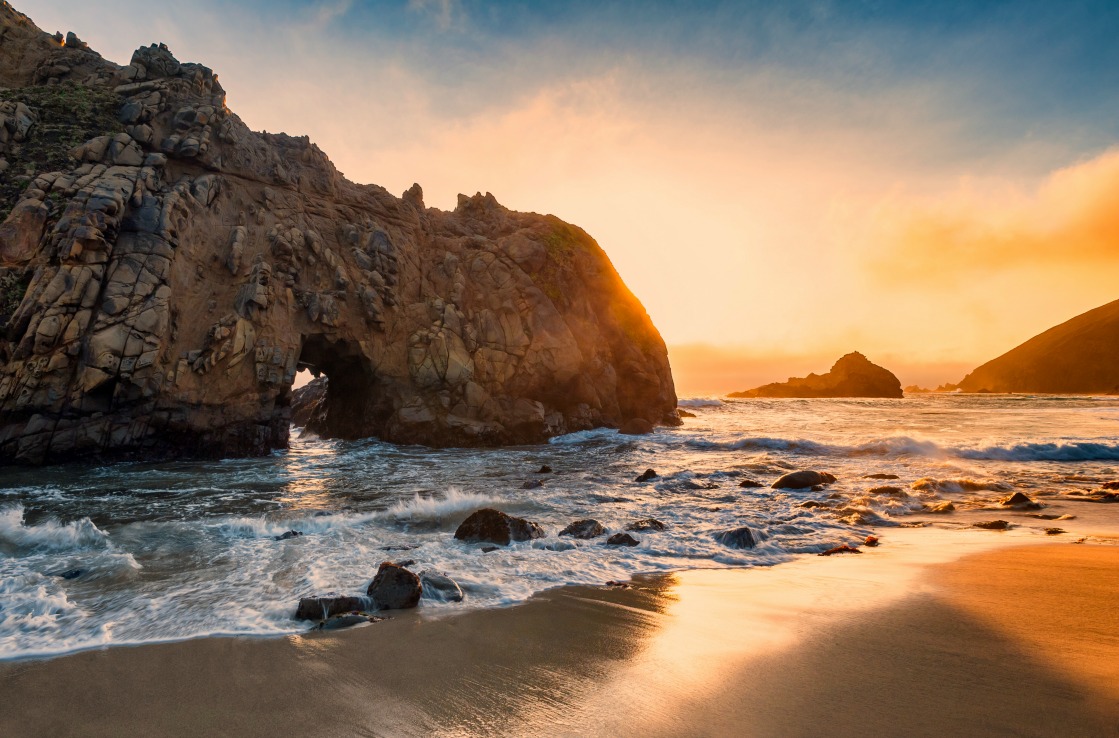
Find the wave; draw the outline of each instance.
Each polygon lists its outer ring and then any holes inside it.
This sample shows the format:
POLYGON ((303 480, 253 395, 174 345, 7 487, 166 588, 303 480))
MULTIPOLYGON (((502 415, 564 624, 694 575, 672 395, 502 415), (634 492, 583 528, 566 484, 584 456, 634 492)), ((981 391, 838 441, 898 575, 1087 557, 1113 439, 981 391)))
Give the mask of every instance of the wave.
POLYGON ((400 520, 419 521, 440 521, 452 515, 456 515, 499 504, 500 498, 491 495, 466 492, 452 486, 442 497, 423 496, 417 493, 411 500, 396 503, 385 512, 387 516, 400 520))
POLYGON ((717 398, 688 398, 678 400, 677 405, 679 407, 695 408, 708 407, 721 407, 725 405, 723 401, 717 398))
POLYGON ((927 477, 915 481, 911 488, 918 491, 960 493, 965 492, 988 491, 1007 492, 1013 489, 1012 485, 1003 482, 993 481, 977 481, 965 478, 953 479, 939 479, 927 477))
POLYGON ((1024 443, 1005 446, 994 445, 981 448, 942 446, 934 442, 900 436, 874 440, 853 446, 831 445, 804 439, 793 439, 769 437, 750 437, 727 441, 692 439, 685 441, 686 445, 701 450, 744 451, 778 451, 800 455, 853 457, 868 456, 914 456, 956 458, 971 460, 1010 461, 1119 461, 1119 443, 1081 441, 1062 443, 1024 443))
POLYGON ((54 519, 48 519, 37 525, 28 526, 24 522, 24 508, 20 505, 12 505, 0 508, 0 550, 13 549, 19 553, 98 549, 108 547, 108 534, 101 530, 87 517, 70 523, 62 523, 54 519))

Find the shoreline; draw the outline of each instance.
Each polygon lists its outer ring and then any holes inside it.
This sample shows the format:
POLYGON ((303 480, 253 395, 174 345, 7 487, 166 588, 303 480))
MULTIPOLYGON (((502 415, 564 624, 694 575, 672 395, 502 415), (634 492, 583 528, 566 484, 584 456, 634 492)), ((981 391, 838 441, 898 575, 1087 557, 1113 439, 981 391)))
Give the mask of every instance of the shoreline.
POLYGON ((273 638, 217 637, 85 651, 46 659, 0 662, 0 688, 19 709, 0 714, 0 732, 110 735, 133 731, 159 735, 336 729, 345 734, 597 734, 636 730, 655 735, 856 734, 863 730, 944 733, 994 711, 1002 722, 985 724, 983 732, 1011 731, 1042 736, 1056 718, 1088 735, 1119 726, 1119 691, 1101 691, 1092 685, 1119 682, 1119 628, 1106 595, 1119 585, 1119 546, 1059 543, 1024 535, 916 529, 886 532, 882 547, 857 556, 807 557, 773 567, 698 570, 634 578, 631 588, 559 587, 511 607, 426 617, 410 611, 362 628, 273 638), (999 623, 998 612, 1032 612, 1073 620, 1058 630, 999 623), (906 692, 867 703, 850 690, 889 686, 906 692), (1092 587, 1068 592, 1071 606, 1062 605, 1036 581, 1066 589, 1080 581, 1092 587), (1094 654, 1091 670, 1077 669, 1085 652, 1094 654), (952 698, 952 716, 934 707, 952 698), (806 707, 831 703, 827 716, 806 707))

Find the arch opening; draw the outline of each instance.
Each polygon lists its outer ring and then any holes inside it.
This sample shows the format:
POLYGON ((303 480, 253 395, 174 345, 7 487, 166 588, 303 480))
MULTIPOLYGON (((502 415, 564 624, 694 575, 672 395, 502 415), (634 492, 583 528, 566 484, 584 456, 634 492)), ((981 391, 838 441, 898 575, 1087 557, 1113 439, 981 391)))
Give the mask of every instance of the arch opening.
POLYGON ((385 410, 387 403, 369 357, 363 354, 356 342, 315 334, 304 338, 297 365, 297 372, 307 371, 316 379, 294 392, 293 422, 324 438, 359 439, 378 435, 384 420, 388 414, 385 410))

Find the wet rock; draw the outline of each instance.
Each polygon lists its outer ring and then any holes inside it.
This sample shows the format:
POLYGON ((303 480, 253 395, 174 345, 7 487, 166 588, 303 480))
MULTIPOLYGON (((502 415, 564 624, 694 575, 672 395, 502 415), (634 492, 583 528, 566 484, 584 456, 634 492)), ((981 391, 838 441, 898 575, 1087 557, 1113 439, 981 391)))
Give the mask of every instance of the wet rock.
POLYGON ((1011 526, 1010 522, 1003 520, 994 520, 990 521, 977 522, 973 524, 973 527, 989 530, 1008 530, 1011 526))
POLYGON ((416 606, 422 594, 422 585, 420 579, 416 574, 401 566, 392 562, 383 562, 367 589, 367 594, 376 609, 408 609, 416 606))
POLYGON ((298 620, 324 620, 338 614, 367 611, 374 609, 370 598, 357 596, 342 596, 326 595, 328 596, 300 598, 294 618, 298 620))
POLYGON ((750 528, 744 526, 720 532, 715 535, 715 540, 721 544, 733 548, 741 549, 752 548, 756 546, 756 540, 750 528))
POLYGON ((1049 521, 1058 520, 1066 520, 1075 519, 1075 516, 1071 515, 1043 514, 1028 514, 1026 517, 1049 521))
POLYGON ((857 547, 853 547, 847 544, 842 544, 842 545, 831 548, 819 554, 821 556, 829 556, 839 554, 858 554, 862 553, 857 547))
POLYGON ((541 488, 545 485, 542 480, 528 480, 522 484, 521 488, 525 490, 537 489, 541 488))
POLYGON ((599 521, 592 519, 586 519, 572 522, 560 532, 558 536, 569 536, 583 540, 595 538, 606 533, 606 529, 599 521))
POLYGON ((654 429, 653 424, 642 418, 633 418, 623 423, 618 432, 625 435, 644 435, 652 433, 654 429))
POLYGON ((407 559, 395 562, 398 566, 407 568, 410 567, 415 566, 416 562, 414 559, 407 559))
POLYGON ((1002 507, 1020 510, 1037 510, 1042 508, 1043 506, 1022 492, 1017 491, 1007 498, 1000 501, 1002 507))
POLYGON ((616 533, 608 538, 605 545, 614 546, 620 546, 633 547, 639 545, 640 541, 627 533, 616 533))
POLYGON ((740 482, 738 486, 742 488, 761 488, 766 486, 762 483, 751 479, 745 479, 740 482))
POLYGON ((654 479, 658 477, 658 475, 656 471, 650 468, 651 469, 647 469, 635 479, 635 481, 641 483, 654 479))
POLYGON ((907 497, 908 493, 899 487, 893 486, 878 486, 867 490, 867 495, 901 497, 907 497))
POLYGON ((284 533, 273 537, 275 541, 281 541, 288 540, 294 538, 303 536, 304 534, 301 532, 293 530, 290 530, 284 533))
POLYGON ((869 535, 865 539, 863 545, 869 547, 877 547, 880 542, 877 536, 869 535))
POLYGON ((444 574, 437 572, 424 570, 419 576, 422 587, 424 599, 429 599, 439 602, 461 602, 464 598, 464 594, 458 583, 444 574))
POLYGON ((867 479, 884 480, 895 480, 900 479, 899 475, 888 473, 876 473, 872 474, 868 474, 863 477, 867 479))
POLYGON ((404 551, 413 550, 419 547, 418 546, 412 545, 388 545, 380 547, 380 550, 385 551, 404 551))
POLYGON ((380 622, 388 618, 362 613, 347 613, 349 614, 336 615, 322 621, 317 627, 317 629, 326 631, 337 630, 364 624, 380 622))
POLYGON ((549 474, 553 473, 553 469, 549 466, 545 464, 538 469, 536 473, 539 474, 549 474))
POLYGON ((488 553, 498 551, 500 547, 491 545, 489 546, 484 546, 479 550, 483 553, 488 553))
POLYGON ((818 485, 830 484, 836 482, 836 477, 829 473, 810 470, 802 470, 785 474, 772 484, 773 489, 808 489, 818 485))
POLYGON ((940 514, 954 512, 956 508, 952 501, 942 501, 925 507, 928 512, 940 514))
POLYGON ((84 570, 79 568, 75 568, 53 574, 53 576, 56 576, 65 580, 72 580, 81 576, 84 572, 84 570))
POLYGON ((1105 490, 1119 490, 1119 481, 1110 481, 1103 484, 1101 488, 1105 490))
POLYGON ((1058 527, 1049 527, 1044 529, 1047 535, 1059 535, 1067 532, 1063 529, 1058 527))
POLYGON ((812 500, 807 500, 797 505, 798 507, 807 509, 820 508, 827 508, 831 506, 829 503, 812 500))
POLYGON ((678 408, 677 413, 680 418, 693 418, 697 417, 696 414, 689 411, 683 410, 678 408))
POLYGON ((455 533, 455 538, 468 543, 477 542, 486 542, 507 545, 511 542, 530 540, 543 537, 545 533, 539 525, 521 518, 515 517, 491 508, 484 508, 473 513, 459 526, 455 533))
POLYGON ((653 530, 654 531, 662 531, 666 529, 667 525, 661 521, 653 518, 649 518, 636 521, 631 523, 626 526, 626 530, 638 532, 653 530))
POLYGON ((631 587, 630 583, 615 580, 611 580, 606 582, 604 586, 615 588, 623 589, 627 589, 631 587))

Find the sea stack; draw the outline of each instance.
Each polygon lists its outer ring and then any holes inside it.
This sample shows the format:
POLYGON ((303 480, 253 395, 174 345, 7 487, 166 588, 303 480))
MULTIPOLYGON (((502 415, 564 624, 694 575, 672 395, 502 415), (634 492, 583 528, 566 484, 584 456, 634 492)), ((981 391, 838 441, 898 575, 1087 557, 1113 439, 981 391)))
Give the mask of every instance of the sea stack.
POLYGON ((730 393, 729 398, 827 398, 851 397, 874 398, 900 398, 904 397, 900 381, 890 371, 871 362, 862 353, 852 352, 838 359, 828 373, 821 375, 811 374, 803 378, 790 378, 786 383, 774 383, 741 392, 730 393))
POLYGON ((398 198, 379 186, 350 183, 307 137, 253 132, 229 109, 216 73, 201 64, 179 62, 163 44, 138 49, 126 67, 109 62, 83 44, 54 38, 3 2, 0 15, 0 171, 7 169, 0 190, 0 462, 42 463, 85 458, 260 455, 287 445, 295 374, 305 367, 330 378, 311 415, 321 435, 442 446, 470 446, 538 442, 553 435, 640 420, 677 424, 675 393, 664 341, 600 247, 586 232, 553 216, 510 211, 491 194, 460 195, 452 213, 426 207, 418 184, 398 198))

